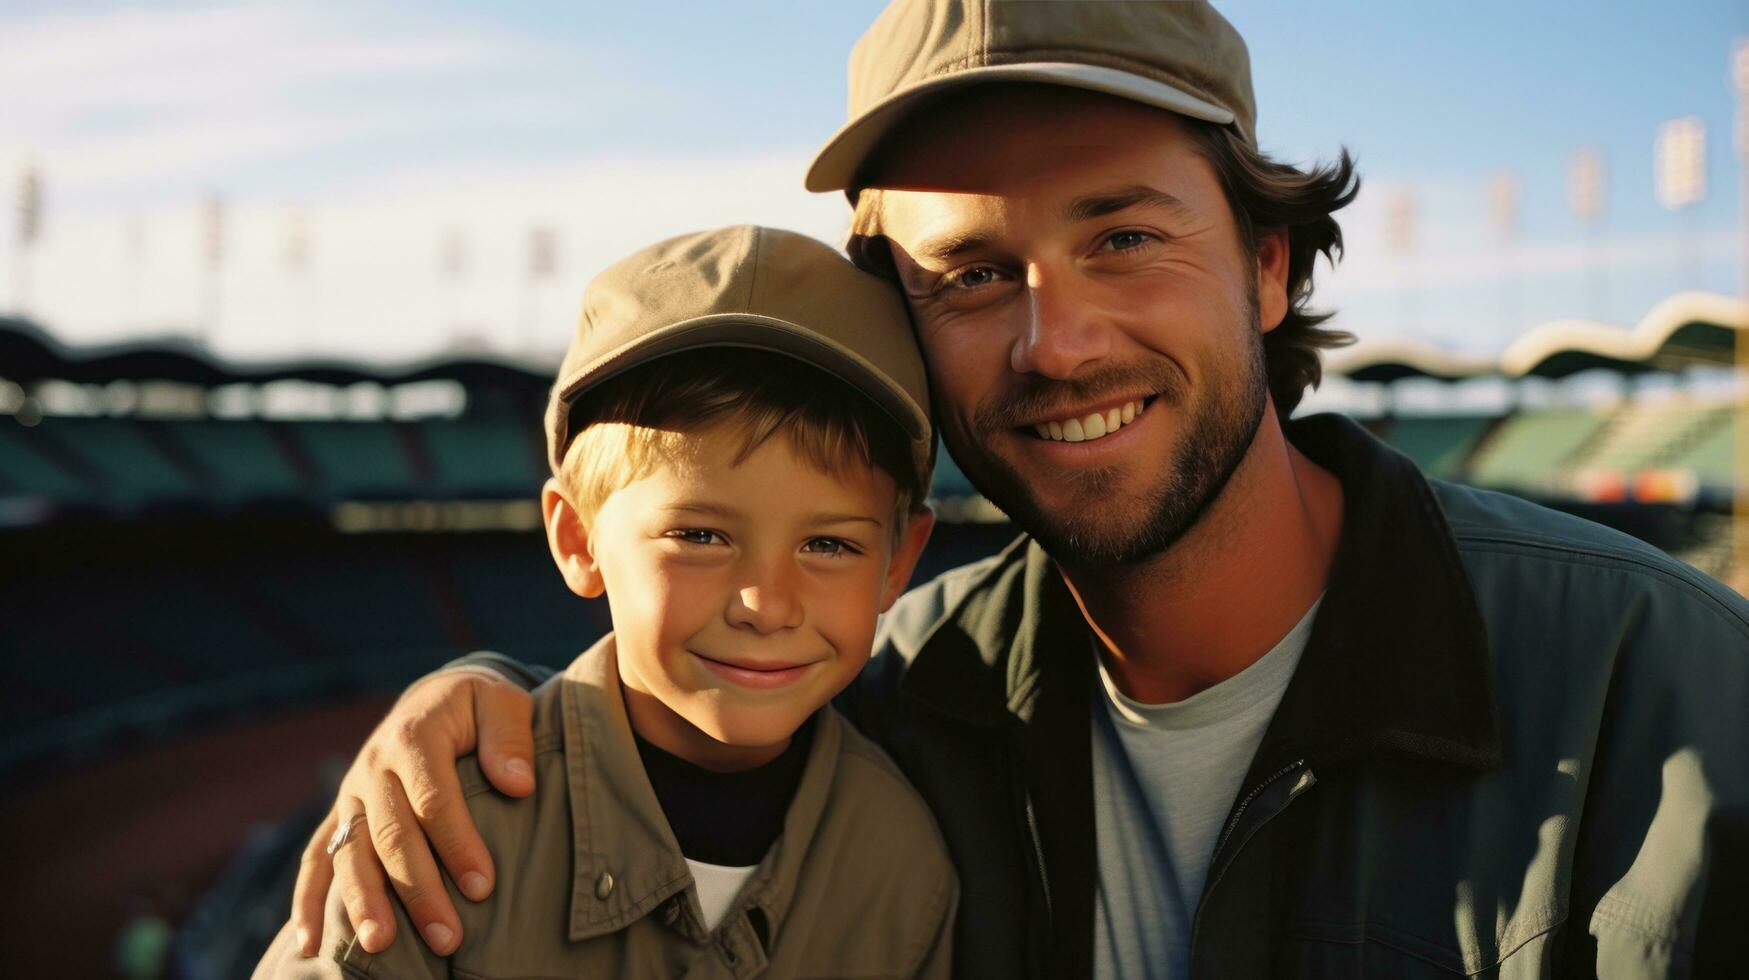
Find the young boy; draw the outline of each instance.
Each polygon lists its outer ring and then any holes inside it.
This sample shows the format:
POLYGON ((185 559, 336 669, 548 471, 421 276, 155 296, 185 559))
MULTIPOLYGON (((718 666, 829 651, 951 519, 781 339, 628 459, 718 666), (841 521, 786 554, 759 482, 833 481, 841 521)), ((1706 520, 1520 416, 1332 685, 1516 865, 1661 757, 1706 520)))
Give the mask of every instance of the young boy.
MULTIPOLYGON (((615 630, 536 692, 536 794, 518 801, 494 793, 471 758, 462 769, 470 809, 502 873, 485 903, 464 902, 451 882, 464 933, 456 953, 440 959, 419 942, 398 942, 373 957, 353 937, 341 902, 331 895, 322 954, 305 961, 285 930, 263 958, 256 977, 947 977, 957 884, 933 818, 890 761, 829 707, 869 657, 877 617, 903 590, 933 523, 923 501, 932 459, 925 376, 899 297, 822 244, 789 232, 739 227, 668 240, 615 264, 589 285, 578 335, 566 357, 547 414, 552 479, 542 493, 549 548, 569 588, 582 597, 607 596, 615 630)), ((404 909, 396 907, 403 936, 413 931, 404 909)))

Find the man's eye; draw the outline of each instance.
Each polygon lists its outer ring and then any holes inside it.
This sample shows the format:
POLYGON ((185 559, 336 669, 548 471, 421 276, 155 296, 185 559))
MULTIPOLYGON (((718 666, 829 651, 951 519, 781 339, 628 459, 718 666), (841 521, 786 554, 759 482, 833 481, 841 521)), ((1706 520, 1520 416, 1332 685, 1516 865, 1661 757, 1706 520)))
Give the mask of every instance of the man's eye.
POLYGON ((692 544, 709 545, 722 540, 721 535, 713 531, 702 529, 679 529, 668 533, 669 537, 692 544))
POLYGON ((974 289, 991 284, 996 281, 998 274, 996 270, 987 266, 979 266, 951 273, 944 278, 944 286, 955 289, 974 289))
POLYGON ((1138 231, 1121 231, 1113 234, 1106 239, 1104 246, 1113 251, 1129 251, 1138 248, 1152 240, 1154 236, 1138 231))

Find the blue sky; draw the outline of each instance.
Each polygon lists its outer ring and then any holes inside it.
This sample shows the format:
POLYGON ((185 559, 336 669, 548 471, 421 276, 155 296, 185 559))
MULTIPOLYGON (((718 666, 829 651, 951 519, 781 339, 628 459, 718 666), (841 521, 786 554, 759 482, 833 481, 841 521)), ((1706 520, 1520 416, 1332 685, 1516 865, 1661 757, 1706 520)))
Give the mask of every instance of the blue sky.
MULTIPOLYGON (((9 228, 0 243, 0 309, 20 304, 75 342, 200 330, 218 349, 242 358, 308 352, 397 360, 463 342, 528 353, 562 344, 581 284, 605 262, 658 236, 729 221, 763 221, 837 238, 844 224, 840 202, 800 190, 801 167, 843 117, 845 55, 880 3, 461 3, 132 4, 59 0, 53 3, 0 2, 0 190, 9 198, 26 163, 47 177, 45 239, 21 262, 9 228), (215 277, 200 264, 200 202, 214 193, 225 200, 226 259, 215 277), (532 284, 522 266, 529 227, 552 226, 561 242, 557 276, 532 284), (311 266, 289 273, 280 244, 294 224, 308 229, 311 266), (440 281, 435 255, 449 238, 467 243, 463 280, 440 281)), ((1463 3, 1222 1, 1252 49, 1264 149, 1303 162, 1347 148, 1359 158, 1366 189, 1345 220, 1351 254, 1319 294, 1361 336, 1409 335, 1471 349, 1495 349, 1540 320, 1584 314, 1628 325, 1677 288, 1740 289, 1739 167, 1730 150, 1734 100, 1727 67, 1733 39, 1749 36, 1749 3, 1701 0, 1675 5, 1617 2, 1463 3), (1708 126, 1708 199, 1686 214, 1666 213, 1653 200, 1652 138, 1663 121, 1692 114, 1708 126), (1606 160, 1605 219, 1588 234, 1567 209, 1567 168, 1580 146, 1595 146, 1606 160), (1522 200, 1519 238, 1503 245, 1486 223, 1485 188, 1501 170, 1515 176, 1522 200), (1411 195, 1418 217, 1414 252, 1395 256, 1384 245, 1386 202, 1411 195)))

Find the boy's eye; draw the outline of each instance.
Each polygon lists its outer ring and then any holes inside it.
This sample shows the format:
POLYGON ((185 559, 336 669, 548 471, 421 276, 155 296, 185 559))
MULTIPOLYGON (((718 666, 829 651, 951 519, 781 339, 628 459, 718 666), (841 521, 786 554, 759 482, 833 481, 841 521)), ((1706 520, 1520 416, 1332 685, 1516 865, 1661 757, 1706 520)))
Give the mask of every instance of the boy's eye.
POLYGON ((804 546, 804 550, 812 554, 832 556, 858 554, 858 550, 842 539, 827 537, 810 539, 804 546))
POLYGON ((709 545, 723 540, 721 535, 714 531, 703 529, 680 529, 669 532, 667 536, 676 539, 692 544, 709 545))

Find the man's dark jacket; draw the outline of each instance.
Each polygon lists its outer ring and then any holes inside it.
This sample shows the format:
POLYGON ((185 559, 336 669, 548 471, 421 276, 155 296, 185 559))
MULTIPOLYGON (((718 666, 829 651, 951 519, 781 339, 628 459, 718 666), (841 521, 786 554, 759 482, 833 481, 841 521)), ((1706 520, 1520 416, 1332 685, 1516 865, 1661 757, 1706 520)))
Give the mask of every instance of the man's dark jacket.
MULTIPOLYGON (((1342 542, 1310 640, 1220 834, 1194 924, 1191 974, 1197 978, 1378 976, 1645 977, 1730 975, 1740 968, 1741 935, 1730 936, 1749 886, 1749 604, 1711 579, 1629 537, 1515 498, 1425 479, 1410 462, 1339 416, 1318 416, 1289 423, 1289 440, 1341 480, 1346 498, 1342 542)), ((1048 556, 1024 537, 995 557, 950 572, 904 597, 885 618, 873 661, 839 703, 842 710, 896 760, 933 808, 962 879, 954 975, 1010 979, 1088 976, 1097 878, 1090 747, 1096 680, 1087 627, 1048 556)))

